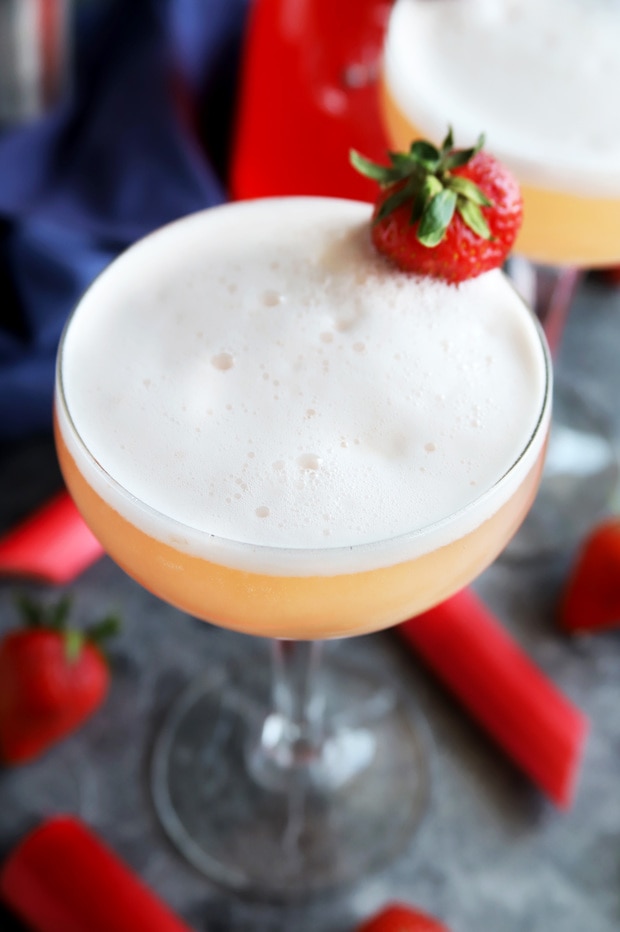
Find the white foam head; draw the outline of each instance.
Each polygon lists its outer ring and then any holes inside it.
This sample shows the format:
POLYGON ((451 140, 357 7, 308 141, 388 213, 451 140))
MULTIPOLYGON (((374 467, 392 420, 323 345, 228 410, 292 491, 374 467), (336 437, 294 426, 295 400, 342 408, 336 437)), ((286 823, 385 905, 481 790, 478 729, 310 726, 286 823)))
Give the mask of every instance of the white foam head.
POLYGON ((397 0, 390 18, 386 42, 385 63, 387 81, 400 107, 422 133, 441 140, 451 122, 459 145, 471 145, 481 131, 485 131, 489 149, 514 170, 521 181, 579 194, 620 197, 620 109, 616 103, 620 84, 620 3, 609 0, 397 0))
POLYGON ((369 242, 370 205, 330 199, 289 198, 239 203, 206 211, 165 228, 130 249, 100 277, 78 306, 65 336, 58 367, 65 404, 57 407, 62 434, 80 470, 103 497, 131 521, 162 540, 231 564, 279 571, 326 572, 392 562, 448 542, 485 520, 515 489, 539 455, 545 429, 531 442, 541 419, 545 422, 546 357, 534 320, 499 270, 457 286, 398 272, 376 253, 369 242), (497 483, 520 460, 508 481, 497 483), (422 530, 436 525, 431 537, 422 530))

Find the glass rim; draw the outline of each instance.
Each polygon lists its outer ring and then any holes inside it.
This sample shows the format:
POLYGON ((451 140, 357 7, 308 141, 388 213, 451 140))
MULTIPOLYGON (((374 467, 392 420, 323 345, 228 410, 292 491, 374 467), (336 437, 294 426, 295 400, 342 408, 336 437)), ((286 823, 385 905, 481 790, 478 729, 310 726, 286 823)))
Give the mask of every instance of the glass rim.
MULTIPOLYGON (((55 416, 62 437, 65 423, 74 441, 90 466, 105 484, 113 488, 121 501, 130 502, 133 509, 152 517, 156 524, 166 527, 168 541, 151 534, 163 544, 170 544, 171 538, 208 541, 222 552, 231 554, 288 555, 287 565, 295 564, 295 555, 300 559, 317 557, 337 559, 339 555, 379 553, 382 549, 418 540, 464 518, 494 496, 511 478, 538 439, 542 430, 546 429, 551 407, 553 376, 551 355, 542 325, 529 305, 507 276, 507 281, 530 315, 537 333, 544 360, 544 383, 538 415, 528 440, 507 470, 481 493, 459 509, 419 528, 370 541, 314 547, 296 547, 289 544, 264 544, 228 537, 197 527, 165 514, 132 492, 107 471, 91 451, 74 422, 66 396, 62 373, 64 352, 67 334, 83 300, 106 270, 105 268, 88 287, 67 318, 61 334, 56 360, 54 400, 55 416), (59 410, 64 416, 62 423, 58 415, 59 410)), ((130 518, 107 499, 106 504, 131 524, 130 518)), ((190 555, 211 559, 209 555, 179 548, 190 555)), ((90 486, 88 479, 76 463, 79 473, 90 486)), ((135 525, 141 532, 149 534, 142 525, 135 525)), ((68 453, 74 459, 70 446, 65 442, 68 453)))

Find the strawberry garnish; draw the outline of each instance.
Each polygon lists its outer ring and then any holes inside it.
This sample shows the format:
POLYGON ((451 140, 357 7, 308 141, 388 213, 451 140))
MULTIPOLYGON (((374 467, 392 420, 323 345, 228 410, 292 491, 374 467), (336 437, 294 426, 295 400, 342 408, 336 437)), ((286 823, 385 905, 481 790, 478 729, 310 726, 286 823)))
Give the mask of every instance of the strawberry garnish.
POLYGON ((110 615, 84 632, 67 625, 70 603, 67 597, 49 608, 23 597, 19 603, 26 627, 7 633, 0 643, 0 759, 6 763, 17 764, 32 760, 81 725, 102 703, 107 693, 109 682, 109 669, 101 644, 118 630, 118 620, 110 615))
POLYGON ((476 145, 468 149, 455 149, 451 129, 439 149, 426 140, 415 140, 407 153, 389 152, 390 165, 377 165, 353 150, 350 155, 352 164, 360 172, 378 182, 381 189, 373 212, 372 239, 375 247, 401 269, 457 283, 502 265, 511 250, 522 222, 523 209, 521 193, 516 179, 498 160, 483 150, 484 137, 480 136, 476 145))

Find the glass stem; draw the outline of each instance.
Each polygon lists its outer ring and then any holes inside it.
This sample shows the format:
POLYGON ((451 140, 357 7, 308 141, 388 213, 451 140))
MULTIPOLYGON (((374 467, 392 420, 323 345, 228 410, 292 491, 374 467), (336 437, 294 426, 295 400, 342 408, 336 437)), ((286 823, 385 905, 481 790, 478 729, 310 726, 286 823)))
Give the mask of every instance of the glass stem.
POLYGON ((320 641, 299 641, 274 639, 271 643, 272 676, 271 709, 263 721, 258 742, 252 744, 249 761, 251 770, 259 783, 275 788, 287 782, 289 778, 303 776, 320 759, 324 744, 325 728, 324 724, 325 694, 316 684, 323 645, 320 641))
POLYGON ((292 767, 306 764, 320 753, 323 741, 325 701, 323 691, 317 688, 317 676, 323 648, 322 641, 273 640, 272 645, 272 711, 263 730, 263 740, 270 735, 278 736, 277 745, 281 763, 292 767))

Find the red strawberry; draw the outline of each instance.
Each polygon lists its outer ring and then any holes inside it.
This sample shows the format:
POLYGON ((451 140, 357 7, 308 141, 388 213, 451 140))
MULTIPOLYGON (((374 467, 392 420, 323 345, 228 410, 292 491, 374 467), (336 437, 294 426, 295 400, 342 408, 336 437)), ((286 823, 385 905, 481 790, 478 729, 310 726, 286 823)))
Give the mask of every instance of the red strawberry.
POLYGON ((390 153, 390 166, 380 166, 351 151, 351 163, 361 173, 376 180, 382 187, 373 212, 372 237, 375 247, 401 269, 457 283, 500 266, 509 254, 521 225, 523 213, 522 197, 517 181, 499 161, 481 149, 485 140, 482 135, 474 148, 463 150, 454 149, 451 129, 440 149, 425 140, 414 140, 408 153, 390 153))
POLYGON ((359 926, 357 932, 448 932, 446 927, 433 918, 409 906, 402 904, 392 904, 359 926))
POLYGON ((560 625, 567 631, 573 633, 598 631, 620 626, 620 519, 610 518, 596 527, 584 541, 567 581, 560 604, 560 625))
POLYGON ((98 644, 118 628, 116 618, 108 617, 86 633, 66 628, 69 602, 66 598, 48 610, 26 599, 21 599, 21 605, 28 628, 7 633, 0 643, 0 759, 9 764, 23 763, 37 757, 51 745, 77 728, 99 707, 106 695, 109 682, 109 671, 106 659, 98 644))

